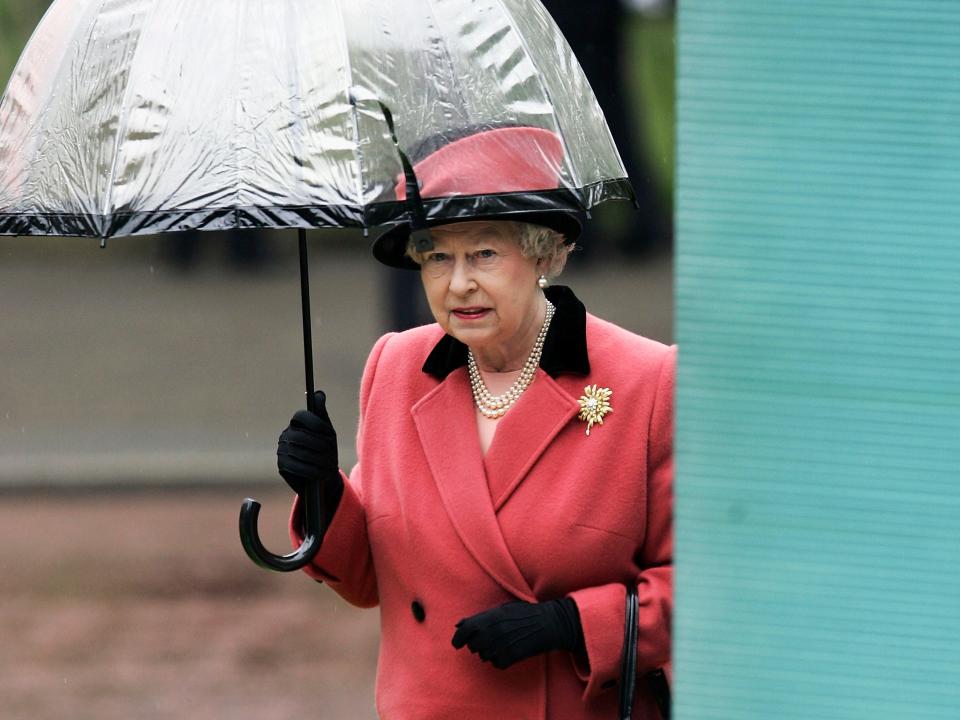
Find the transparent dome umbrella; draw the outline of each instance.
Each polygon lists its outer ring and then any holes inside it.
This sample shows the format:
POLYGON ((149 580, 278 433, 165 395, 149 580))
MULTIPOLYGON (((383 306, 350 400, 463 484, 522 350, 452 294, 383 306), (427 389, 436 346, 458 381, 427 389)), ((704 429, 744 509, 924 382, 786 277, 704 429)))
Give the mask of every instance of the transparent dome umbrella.
MULTIPOLYGON (((312 228, 374 228, 407 224, 416 232, 437 221, 532 211, 586 211, 605 200, 635 198, 600 108, 570 48, 538 0, 55 0, 28 43, 0 102, 0 234, 81 236, 107 238, 174 231, 240 228, 295 228, 299 235, 307 400, 312 403, 313 383, 305 230, 312 228), (417 148, 435 148, 471 132, 518 126, 551 131, 563 152, 542 155, 557 180, 555 188, 511 186, 507 191, 417 193, 417 148)), ((304 498, 306 539, 296 552, 280 557, 262 547, 256 529, 259 504, 248 498, 241 511, 241 539, 252 560, 265 567, 289 571, 310 562, 321 543, 319 483, 312 483, 304 498)))

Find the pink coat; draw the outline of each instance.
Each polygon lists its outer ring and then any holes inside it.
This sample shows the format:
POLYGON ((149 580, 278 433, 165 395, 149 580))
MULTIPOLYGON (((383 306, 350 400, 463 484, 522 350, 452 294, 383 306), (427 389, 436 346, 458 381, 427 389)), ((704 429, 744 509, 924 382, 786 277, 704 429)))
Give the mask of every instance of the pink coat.
MULTIPOLYGON (((380 606, 382 632, 376 691, 377 710, 385 720, 573 720, 614 719, 624 627, 625 582, 639 582, 640 612, 638 654, 640 674, 669 664, 672 603, 672 440, 675 351, 587 314, 590 375, 559 374, 555 380, 541 370, 516 405, 501 420, 486 457, 481 454, 467 368, 456 369, 442 381, 421 371, 422 364, 443 333, 436 324, 380 338, 367 361, 361 388, 358 458, 321 550, 308 572, 358 607, 380 606), (555 651, 499 670, 450 644, 457 620, 511 600, 541 601, 569 595, 577 604, 585 635, 586 658, 555 651), (577 400, 591 384, 612 389, 612 412, 586 436, 577 400)), ((639 682, 634 718, 658 718, 651 694, 639 682)), ((295 505, 290 535, 299 546, 298 510, 295 505)))

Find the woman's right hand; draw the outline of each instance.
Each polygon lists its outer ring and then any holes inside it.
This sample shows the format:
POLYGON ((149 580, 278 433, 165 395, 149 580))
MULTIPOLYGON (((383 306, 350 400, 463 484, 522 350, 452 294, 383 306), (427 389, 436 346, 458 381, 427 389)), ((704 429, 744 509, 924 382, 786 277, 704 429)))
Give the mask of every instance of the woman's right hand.
POLYGON ((338 465, 337 438, 325 406, 325 394, 318 390, 314 396, 315 402, 314 411, 300 410, 294 414, 289 424, 280 434, 277 452, 277 464, 280 475, 296 493, 301 494, 309 481, 320 482, 324 487, 324 496, 328 499, 339 499, 343 486, 338 465))

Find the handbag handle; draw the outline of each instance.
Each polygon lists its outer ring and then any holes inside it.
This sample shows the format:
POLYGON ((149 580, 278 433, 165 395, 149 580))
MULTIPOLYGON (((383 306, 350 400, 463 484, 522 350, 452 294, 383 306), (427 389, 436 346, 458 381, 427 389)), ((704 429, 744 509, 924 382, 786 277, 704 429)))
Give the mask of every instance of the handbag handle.
POLYGON ((635 689, 637 666, 637 650, 639 609, 637 589, 636 584, 631 584, 626 586, 626 600, 624 642, 621 658, 621 678, 619 688, 619 699, 618 720, 631 720, 635 689))
MULTIPOLYGON (((618 720, 631 720, 635 691, 637 667, 637 655, 639 604, 637 588, 635 584, 627 585, 626 600, 624 642, 621 659, 621 675, 619 697, 618 720)), ((667 677, 663 669, 656 669, 645 676, 660 712, 662 720, 671 720, 671 693, 667 677)))

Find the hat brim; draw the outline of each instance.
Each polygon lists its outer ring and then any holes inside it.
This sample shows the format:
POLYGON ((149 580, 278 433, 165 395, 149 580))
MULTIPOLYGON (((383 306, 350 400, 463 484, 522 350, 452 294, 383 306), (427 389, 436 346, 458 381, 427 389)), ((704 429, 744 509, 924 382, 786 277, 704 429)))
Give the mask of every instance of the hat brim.
MULTIPOLYGON (((488 220, 523 222, 549 227, 563 235, 567 244, 574 244, 582 232, 582 223, 576 213, 566 210, 506 213, 431 220, 427 223, 430 227, 461 222, 488 220)), ((405 253, 410 234, 410 226, 405 222, 389 229, 376 238, 372 246, 373 255, 380 262, 394 268, 419 270, 420 266, 405 253)))

